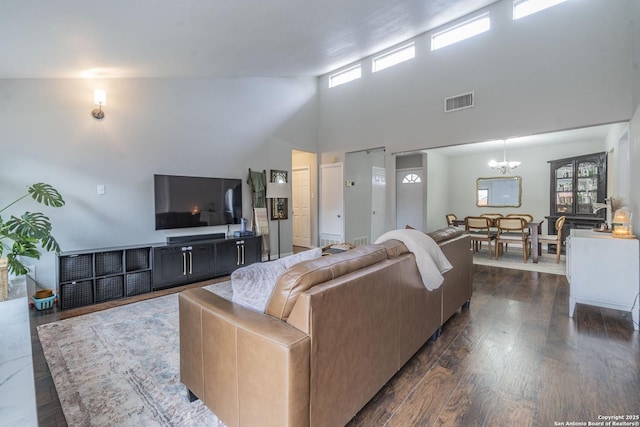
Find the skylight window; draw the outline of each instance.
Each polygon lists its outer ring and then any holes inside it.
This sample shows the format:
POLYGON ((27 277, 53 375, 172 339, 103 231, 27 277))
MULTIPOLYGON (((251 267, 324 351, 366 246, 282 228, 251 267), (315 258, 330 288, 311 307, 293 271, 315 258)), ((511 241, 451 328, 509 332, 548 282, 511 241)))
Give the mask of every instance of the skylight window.
POLYGON ((361 66, 359 63, 358 65, 342 70, 329 76, 329 88, 331 88, 343 84, 347 83, 360 78, 362 73, 361 72, 361 66))
POLYGON ((458 42, 477 35, 487 31, 490 29, 490 20, 489 13, 485 13, 465 22, 435 34, 431 38, 431 49, 432 51, 458 42))
POLYGON ((373 58, 372 63, 372 72, 377 72, 413 58, 415 57, 415 43, 412 43, 402 46, 373 58))
POLYGON ((565 0, 515 0, 513 3, 513 19, 519 19, 564 2, 565 0))

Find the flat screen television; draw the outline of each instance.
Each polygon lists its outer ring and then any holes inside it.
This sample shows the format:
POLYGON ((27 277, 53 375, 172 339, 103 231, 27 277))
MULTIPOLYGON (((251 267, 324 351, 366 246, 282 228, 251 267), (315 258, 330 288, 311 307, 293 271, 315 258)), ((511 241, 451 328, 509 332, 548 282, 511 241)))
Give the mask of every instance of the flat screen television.
POLYGON ((165 175, 154 174, 155 216, 156 230, 211 226, 231 224, 239 224, 242 216, 242 184, 241 179, 165 175))

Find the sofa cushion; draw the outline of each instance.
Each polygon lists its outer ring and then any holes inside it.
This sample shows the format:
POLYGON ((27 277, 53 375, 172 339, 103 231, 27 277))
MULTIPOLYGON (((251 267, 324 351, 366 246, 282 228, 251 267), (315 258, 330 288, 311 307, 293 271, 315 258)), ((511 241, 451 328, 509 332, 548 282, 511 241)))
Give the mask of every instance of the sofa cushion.
POLYGON ((437 243, 443 242, 443 241, 452 239, 466 233, 466 231, 462 229, 451 227, 447 227, 428 233, 427 234, 437 243))
POLYGON ((345 252, 298 263, 280 275, 265 309, 265 313, 284 321, 288 319, 299 294, 314 286, 387 259, 387 250, 379 245, 363 245, 345 252))
POLYGON ((320 257, 322 254, 321 248, 315 248, 273 261, 261 263, 257 263, 235 270, 231 275, 231 283, 233 291, 232 302, 239 304, 259 312, 264 312, 267 303, 279 276, 289 268, 294 265, 300 262, 320 257))
POLYGON ((389 258, 394 258, 406 253, 410 252, 409 251, 406 245, 402 242, 395 239, 391 239, 378 243, 382 246, 386 248, 387 254, 389 258))

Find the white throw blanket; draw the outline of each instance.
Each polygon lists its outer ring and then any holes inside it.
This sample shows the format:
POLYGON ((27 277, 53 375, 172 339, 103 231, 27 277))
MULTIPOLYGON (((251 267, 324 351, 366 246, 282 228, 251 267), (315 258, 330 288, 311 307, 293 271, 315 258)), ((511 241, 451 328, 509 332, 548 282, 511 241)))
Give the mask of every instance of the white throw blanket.
POLYGON ((405 244, 410 252, 414 253, 416 260, 417 266, 421 275, 424 286, 429 290, 433 290, 439 288, 444 280, 442 274, 452 269, 453 267, 442 251, 438 244, 428 235, 418 230, 412 229, 399 229, 386 232, 374 242, 378 243, 393 239, 401 241, 405 244))

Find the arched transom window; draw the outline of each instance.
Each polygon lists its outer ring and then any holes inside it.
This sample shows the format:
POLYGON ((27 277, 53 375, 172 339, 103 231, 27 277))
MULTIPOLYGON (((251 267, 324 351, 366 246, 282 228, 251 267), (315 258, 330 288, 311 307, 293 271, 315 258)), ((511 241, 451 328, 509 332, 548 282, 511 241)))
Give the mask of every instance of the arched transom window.
POLYGON ((405 184, 410 184, 421 183, 422 181, 419 175, 413 173, 409 173, 403 178, 402 183, 405 184))

